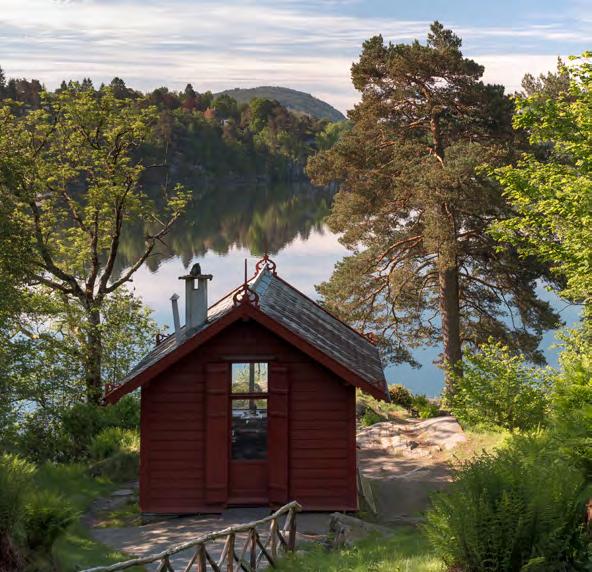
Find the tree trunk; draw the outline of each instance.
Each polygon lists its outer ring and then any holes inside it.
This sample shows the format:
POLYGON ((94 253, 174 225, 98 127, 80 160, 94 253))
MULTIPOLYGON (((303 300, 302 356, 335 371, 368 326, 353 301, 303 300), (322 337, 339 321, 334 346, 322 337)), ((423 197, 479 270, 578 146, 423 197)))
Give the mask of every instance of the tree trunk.
POLYGON ((103 391, 101 375, 102 349, 102 339, 100 329, 100 313, 99 309, 95 307, 91 307, 87 314, 88 328, 86 344, 85 369, 85 374, 87 402, 98 404, 102 397, 103 391))
POLYGON ((451 370, 455 373, 462 374, 461 367, 462 353, 460 331, 460 315, 458 269, 455 265, 449 265, 439 270, 439 304, 440 310, 444 360, 446 368, 445 373, 445 388, 447 393, 454 393, 454 382, 451 370))

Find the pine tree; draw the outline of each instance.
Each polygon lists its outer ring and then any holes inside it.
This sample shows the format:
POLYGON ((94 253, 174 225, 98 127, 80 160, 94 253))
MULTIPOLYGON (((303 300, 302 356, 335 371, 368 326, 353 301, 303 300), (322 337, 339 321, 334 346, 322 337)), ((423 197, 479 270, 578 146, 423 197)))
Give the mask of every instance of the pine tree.
MULTIPOLYGON (((352 65, 353 84, 363 97, 349 115, 352 126, 331 150, 322 152, 309 162, 308 171, 317 185, 337 181, 340 185, 328 223, 334 231, 342 234, 342 241, 353 253, 338 264, 331 279, 318 288, 330 308, 359 327, 372 330, 387 349, 391 360, 414 362, 411 351, 416 346, 442 343, 444 364, 459 370, 463 344, 480 344, 491 335, 527 353, 533 360, 543 361, 537 346, 543 331, 558 321, 550 306, 536 297, 536 282, 547 270, 534 260, 520 261, 511 247, 499 255, 487 231, 490 221, 507 216, 509 210, 496 183, 478 168, 485 162, 498 164, 508 159, 513 146, 512 104, 501 87, 482 83, 483 66, 462 56, 460 38, 436 21, 431 27, 426 43, 386 44, 380 35, 365 42, 359 61, 352 65)), ((451 390, 453 376, 447 375, 447 388, 451 390)))

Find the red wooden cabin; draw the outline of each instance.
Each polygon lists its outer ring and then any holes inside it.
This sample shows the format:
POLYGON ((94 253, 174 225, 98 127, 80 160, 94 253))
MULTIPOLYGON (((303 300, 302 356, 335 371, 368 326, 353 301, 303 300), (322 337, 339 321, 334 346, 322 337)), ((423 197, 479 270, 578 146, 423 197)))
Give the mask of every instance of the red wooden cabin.
POLYGON ((257 264, 256 276, 208 308, 207 285, 210 275, 203 275, 196 264, 190 275, 182 277, 186 283, 186 326, 179 327, 177 296, 172 296, 176 332, 165 339, 116 387, 109 391, 104 399, 110 404, 141 387, 141 426, 140 505, 143 513, 216 513, 228 506, 261 505, 277 506, 296 499, 307 510, 357 510, 355 419, 355 391, 357 387, 378 398, 386 398, 387 388, 377 348, 372 343, 277 276, 274 263, 266 257, 257 264))

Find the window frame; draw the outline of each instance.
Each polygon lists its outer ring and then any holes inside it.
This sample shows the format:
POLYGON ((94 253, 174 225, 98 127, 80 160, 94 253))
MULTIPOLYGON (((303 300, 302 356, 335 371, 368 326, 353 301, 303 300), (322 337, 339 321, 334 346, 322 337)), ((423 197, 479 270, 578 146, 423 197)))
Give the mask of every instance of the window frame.
POLYGON ((269 361, 263 361, 256 359, 239 359, 230 361, 229 390, 229 416, 229 460, 232 462, 243 462, 247 463, 260 462, 264 463, 268 462, 269 456, 269 361), (265 400, 266 422, 265 426, 266 442, 265 458, 255 459, 237 459, 233 458, 232 449, 233 415, 233 401, 241 401, 246 401, 255 400, 253 401, 265 400), (264 363, 267 367, 267 390, 264 392, 233 392, 233 365, 238 364, 251 364, 264 363))

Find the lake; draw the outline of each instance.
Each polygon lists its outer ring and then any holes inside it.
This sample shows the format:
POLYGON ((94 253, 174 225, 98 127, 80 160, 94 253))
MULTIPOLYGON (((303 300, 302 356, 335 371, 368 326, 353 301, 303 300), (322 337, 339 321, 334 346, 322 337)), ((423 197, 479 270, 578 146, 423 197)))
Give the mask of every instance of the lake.
MULTIPOLYGON (((172 316, 169 298, 174 293, 183 294, 178 277, 186 273, 187 266, 199 261, 203 272, 214 276, 209 286, 210 304, 244 281, 244 259, 248 260, 249 274, 253 272, 255 263, 266 250, 270 252, 282 277, 310 297, 316 298, 315 285, 329 278, 336 262, 347 255, 347 250, 338 242, 338 237, 327 229, 323 222, 330 209, 331 193, 303 184, 268 186, 228 185, 218 188, 212 187, 201 190, 191 208, 166 239, 164 244, 135 275, 133 285, 136 292, 153 311, 157 323, 172 332, 172 316)), ((422 366, 419 370, 403 365, 386 367, 386 376, 389 383, 401 383, 413 391, 433 396, 438 395, 442 388, 442 372, 434 363, 438 353, 436 347, 417 350, 414 355, 422 366)), ((122 242, 122 268, 142 250, 142 232, 134 232, 122 242)), ((540 295, 552 300, 568 325, 578 320, 578 310, 565 304, 541 287, 540 295)), ((554 332, 548 332, 541 343, 550 364, 555 364, 557 351, 553 350, 554 332)))

